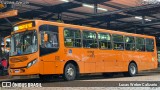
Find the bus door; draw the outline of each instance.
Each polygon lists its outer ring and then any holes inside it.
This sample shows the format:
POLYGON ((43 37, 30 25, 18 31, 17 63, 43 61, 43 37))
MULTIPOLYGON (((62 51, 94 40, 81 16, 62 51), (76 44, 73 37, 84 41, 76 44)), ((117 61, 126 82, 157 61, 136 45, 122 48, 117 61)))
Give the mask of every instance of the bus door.
POLYGON ((96 32, 90 31, 83 31, 83 47, 84 53, 82 53, 82 60, 84 60, 85 66, 85 72, 88 73, 97 72, 95 70, 96 66, 95 68, 96 64, 96 60, 95 62, 96 59, 96 55, 95 57, 96 53, 94 52, 98 50, 98 47, 97 36, 96 32))
POLYGON ((41 68, 42 68, 41 71, 46 74, 53 73, 58 72, 56 73, 60 72, 59 67, 61 67, 61 64, 58 63, 58 71, 57 68, 55 70, 56 65, 55 67, 56 63, 55 65, 55 60, 59 60, 60 56, 57 55, 59 48, 59 35, 58 37, 59 32, 58 27, 53 25, 43 24, 45 25, 41 25, 39 28, 40 34, 40 40, 41 38, 40 45, 40 52, 41 68))
POLYGON ((123 55, 124 59, 124 64, 123 62, 124 65, 123 66, 125 70, 128 70, 128 65, 131 60, 137 61, 139 58, 138 54, 135 52, 135 37, 131 36, 126 36, 124 37, 125 45, 125 50, 123 55))
POLYGON ((99 57, 96 57, 96 72, 113 72, 113 68, 115 67, 114 62, 115 55, 112 51, 114 50, 112 50, 111 35, 109 33, 105 33, 99 32, 101 33, 98 33, 99 48, 99 51, 95 54, 99 57))
POLYGON ((157 54, 154 49, 154 39, 146 39, 146 51, 147 61, 146 61, 148 66, 147 69, 153 68, 154 66, 154 62, 157 62, 156 58, 157 58, 156 54, 157 54))
POLYGON ((123 54, 125 55, 124 52, 124 42, 123 35, 112 34, 114 35, 112 35, 113 41, 113 47, 115 55, 115 66, 116 70, 121 71, 122 70, 124 61, 123 54))
POLYGON ((136 56, 140 58, 138 58, 139 63, 139 67, 141 70, 145 70, 148 66, 148 63, 146 62, 148 62, 146 57, 148 57, 146 52, 145 51, 145 39, 140 37, 136 37, 136 56))

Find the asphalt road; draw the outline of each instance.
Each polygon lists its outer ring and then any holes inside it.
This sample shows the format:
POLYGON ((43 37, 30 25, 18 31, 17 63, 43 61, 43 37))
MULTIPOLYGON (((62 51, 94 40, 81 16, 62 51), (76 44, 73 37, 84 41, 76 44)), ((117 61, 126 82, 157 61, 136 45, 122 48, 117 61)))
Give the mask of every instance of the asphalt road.
MULTIPOLYGON (((93 89, 93 88, 97 90, 98 89, 102 90, 103 89, 110 88, 106 90, 118 90, 116 89, 122 90, 124 90, 120 88, 129 88, 126 90, 136 90, 134 89, 139 88, 139 90, 160 90, 160 70, 155 70, 153 71, 146 71, 140 72, 137 76, 133 77, 124 77, 123 74, 119 73, 120 74, 115 74, 112 78, 108 77, 104 77, 100 74, 92 75, 86 75, 80 76, 80 78, 74 81, 65 81, 60 77, 52 78, 54 79, 48 82, 44 82, 38 78, 32 78, 26 79, 28 78, 23 79, 19 79, 3 80, 3 82, 26 83, 41 83, 41 85, 42 87, 38 89, 37 88, 33 90, 38 90, 40 89, 45 90, 52 89, 50 90, 57 89, 67 90, 67 87, 69 90, 74 89, 80 90, 78 89, 88 90, 93 89), (119 84, 125 84, 125 85, 129 84, 132 83, 138 85, 144 83, 145 85, 149 85, 151 86, 141 86, 143 85, 137 86, 122 86, 119 84), (153 84, 155 84, 158 86, 155 86, 153 84), (49 88, 46 87, 50 87, 51 88, 49 88)), ((1 88, 0 90, 2 89, 6 90, 8 88, 1 88)), ((28 90, 32 90, 32 88, 28 88, 30 89, 25 89, 28 90)), ((23 90, 25 90, 24 87, 23 90)), ((21 89, 23 88, 18 88, 21 89)))
POLYGON ((67 83, 80 82, 89 81, 87 82, 94 81, 107 81, 105 82, 114 81, 116 82, 121 81, 160 81, 160 70, 155 70, 153 71, 145 71, 141 72, 134 77, 124 77, 122 73, 115 74, 113 77, 104 77, 100 74, 85 75, 81 75, 77 80, 73 81, 67 81, 69 82, 62 80, 64 79, 60 76, 61 77, 54 77, 53 80, 52 80, 48 82, 44 82, 38 78, 29 78, 27 79, 28 78, 19 79, 3 80, 4 81, 10 82, 21 83, 26 83, 24 82, 31 83, 41 83, 45 86, 49 85, 50 83, 52 87, 52 84, 61 83, 67 83))

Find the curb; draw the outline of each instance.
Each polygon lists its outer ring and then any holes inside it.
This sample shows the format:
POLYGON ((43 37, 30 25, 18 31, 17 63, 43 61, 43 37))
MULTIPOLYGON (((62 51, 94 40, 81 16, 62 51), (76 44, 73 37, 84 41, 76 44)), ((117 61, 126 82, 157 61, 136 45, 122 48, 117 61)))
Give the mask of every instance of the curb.
POLYGON ((26 76, 12 76, 6 75, 8 76, 0 76, 0 81, 3 81, 16 79, 27 79, 36 78, 40 78, 36 75, 26 76))

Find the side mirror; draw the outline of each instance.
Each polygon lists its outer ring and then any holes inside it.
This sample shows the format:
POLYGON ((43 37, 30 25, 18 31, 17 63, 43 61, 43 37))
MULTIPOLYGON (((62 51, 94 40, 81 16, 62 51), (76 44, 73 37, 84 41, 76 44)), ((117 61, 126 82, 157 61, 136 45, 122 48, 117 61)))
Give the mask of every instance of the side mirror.
POLYGON ((48 34, 45 33, 44 36, 44 42, 48 42, 48 34))

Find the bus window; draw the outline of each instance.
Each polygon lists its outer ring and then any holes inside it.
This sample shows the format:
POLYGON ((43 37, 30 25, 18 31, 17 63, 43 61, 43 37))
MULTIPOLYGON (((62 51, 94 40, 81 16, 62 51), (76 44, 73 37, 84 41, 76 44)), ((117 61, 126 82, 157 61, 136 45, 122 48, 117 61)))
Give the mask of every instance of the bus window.
POLYGON ((146 51, 151 52, 155 51, 154 50, 154 40, 152 39, 146 39, 146 51))
POLYGON ((6 48, 10 48, 10 38, 7 38, 6 41, 6 48))
POLYGON ((113 43, 114 49, 119 50, 124 50, 124 43, 123 36, 121 35, 114 34, 112 35, 113 39, 113 43))
POLYGON ((42 45, 45 45, 41 47, 50 48, 58 48, 58 42, 57 33, 50 31, 45 31, 44 33, 43 31, 43 36, 44 34, 47 35, 46 39, 47 37, 47 42, 45 39, 42 45))
POLYGON ((23 53, 21 53, 23 50, 23 43, 22 39, 23 41, 22 35, 23 37, 22 33, 16 33, 18 34, 14 34, 11 39, 11 49, 10 56, 19 55, 23 53))
POLYGON ((40 26, 40 35, 41 39, 40 48, 40 55, 43 55, 55 52, 59 49, 59 44, 58 39, 59 41, 58 36, 58 27, 57 26, 49 25, 44 25, 40 26), (44 39, 47 38, 47 41, 44 39))
POLYGON ((112 47, 111 41, 111 37, 110 34, 104 33, 99 33, 98 36, 99 43, 99 47, 102 49, 111 49, 112 47))
POLYGON ((131 51, 135 50, 135 41, 134 37, 129 36, 125 36, 125 49, 127 50, 131 50, 131 51))
POLYGON ((136 50, 139 51, 145 51, 145 39, 143 38, 137 37, 136 40, 136 50))
POLYGON ((88 48, 97 48, 98 46, 97 40, 97 36, 96 32, 87 31, 83 31, 83 47, 88 48))
POLYGON ((65 28, 64 31, 64 41, 65 39, 64 43, 66 47, 81 47, 81 34, 80 30, 68 28, 65 28))

